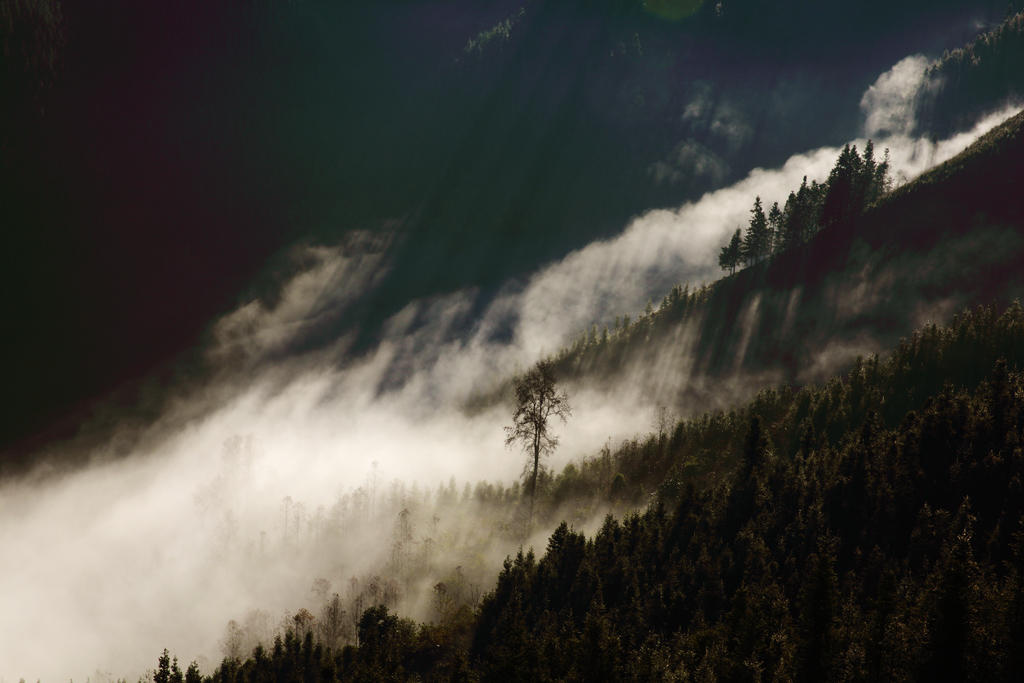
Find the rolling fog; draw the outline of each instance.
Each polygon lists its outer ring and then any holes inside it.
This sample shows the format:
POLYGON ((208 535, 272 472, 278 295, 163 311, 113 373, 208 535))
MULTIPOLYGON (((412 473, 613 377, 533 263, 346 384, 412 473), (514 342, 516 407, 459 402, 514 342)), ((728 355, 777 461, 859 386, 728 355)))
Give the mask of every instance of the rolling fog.
MULTIPOLYGON (((213 380, 179 393, 150 427, 123 426, 123 435, 93 452, 94 465, 72 473, 40 473, 0 487, 0 599, 8 617, 0 627, 0 674, 4 681, 136 678, 152 667, 165 646, 182 660, 216 664, 228 620, 261 619, 268 635, 284 611, 318 607, 313 581, 325 577, 339 593, 350 579, 381 574, 395 559, 395 510, 412 509, 416 544, 429 536, 450 554, 429 560, 434 575, 406 582, 397 610, 417 618, 430 619, 429 585, 460 564, 485 592, 502 559, 519 546, 513 536, 488 530, 486 511, 440 504, 437 489, 454 478, 460 499, 464 484, 486 480, 510 485, 522 472, 523 454, 505 449, 503 428, 512 413, 508 404, 466 410, 466 400, 496 388, 509 375, 567 344, 593 323, 610 324, 620 313, 639 314, 649 297, 656 302, 676 283, 698 284, 718 278, 717 253, 737 226, 745 226, 756 194, 768 208, 799 186, 802 176, 824 181, 840 150, 826 147, 797 154, 778 169, 756 169, 739 182, 674 210, 658 210, 636 217, 613 239, 599 241, 506 286, 480 308, 480 292, 469 290, 411 302, 387 322, 378 345, 356 358, 347 352, 352 334, 302 354, 293 344, 328 326, 333 314, 354 304, 388 267, 380 243, 356 238, 341 246, 303 247, 307 267, 286 282, 274 305, 253 301, 216 322, 206 356, 224 369, 213 380), (343 531, 328 540, 324 528, 333 508, 343 531)), ((897 184, 951 157, 1017 110, 996 112, 954 139, 935 142, 912 137, 911 101, 919 94, 925 59, 911 56, 880 77, 860 103, 866 127, 858 148, 871 135, 879 152, 888 146, 897 184)), ((648 430, 657 405, 643 386, 631 386, 631 395, 605 396, 582 387, 568 387, 574 415, 555 431, 563 442, 549 463, 553 468, 648 430)), ((672 362, 660 374, 667 384, 684 381, 687 363, 672 362)), ((541 547, 546 530, 539 530, 529 542, 541 547)), ((705 406, 671 406, 685 415, 705 406)))

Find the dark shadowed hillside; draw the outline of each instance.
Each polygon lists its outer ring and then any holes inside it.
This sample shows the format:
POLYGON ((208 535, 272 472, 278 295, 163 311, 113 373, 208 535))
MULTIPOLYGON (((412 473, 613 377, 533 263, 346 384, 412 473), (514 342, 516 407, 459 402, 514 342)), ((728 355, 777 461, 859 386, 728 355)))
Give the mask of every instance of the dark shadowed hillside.
POLYGON ((674 289, 658 309, 639 317, 629 329, 615 329, 607 338, 592 334, 559 357, 563 371, 580 378, 606 378, 613 387, 619 372, 636 373, 658 386, 659 358, 667 357, 688 368, 679 387, 669 387, 663 399, 686 405, 685 397, 716 395, 721 381, 748 376, 795 384, 818 380, 849 364, 856 355, 885 351, 920 324, 946 322, 955 311, 995 302, 1005 306, 1024 293, 1019 274, 1024 268, 1024 197, 1018 188, 1024 169, 1024 115, 1017 115, 955 158, 903 187, 897 188, 860 216, 822 229, 813 238, 702 289, 674 289))
MULTIPOLYGON (((861 215, 834 222, 801 243, 705 288, 675 288, 661 305, 607 333, 592 332, 556 359, 565 376, 627 394, 637 372, 675 374, 671 362, 693 363, 685 394, 711 397, 715 383, 742 377, 795 379, 805 386, 764 388, 748 403, 673 423, 664 416, 658 432, 601 450, 538 480, 540 525, 568 519, 584 524, 602 505, 614 512, 590 535, 561 523, 540 552, 523 548, 506 560, 494 588, 473 604, 451 600, 445 580, 433 585, 433 614, 424 624, 394 614, 385 600, 365 609, 351 631, 356 644, 325 643, 316 631, 327 612, 281 629, 272 646, 228 655, 211 677, 216 682, 318 674, 322 680, 532 681, 537 680, 1014 681, 1021 675, 1024 555, 1021 443, 1024 439, 1021 306, 1005 304, 1021 291, 1023 201, 1015 189, 1024 156, 1023 113, 996 128, 959 156, 882 198, 861 215), (951 315, 981 301, 999 304, 951 315), (951 317, 949 326, 920 324, 951 317), (880 355, 855 356, 863 347, 880 355)), ((485 485, 476 499, 511 504, 508 491, 489 499, 485 485)))
MULTIPOLYGON (((1024 424, 1023 313, 1016 305, 1001 314, 995 308, 962 315, 952 326, 918 331, 885 362, 873 357, 820 387, 769 389, 738 410, 716 411, 571 465, 543 484, 542 501, 553 516, 606 501, 620 513, 629 499, 649 506, 619 519, 610 513, 596 533, 584 534, 562 522, 540 552, 522 548, 506 560, 495 585, 472 610, 450 598, 445 580, 434 585, 433 618, 420 624, 392 613, 385 599, 365 609, 352 628, 357 645, 322 638, 322 625, 331 621, 329 606, 317 615, 301 610, 273 641, 248 653, 228 650, 212 681, 257 681, 274 676, 287 680, 356 681, 484 681, 589 680, 612 681, 1016 681, 1023 673, 1024 513, 1022 493, 1024 424), (643 492, 653 482, 658 494, 643 492)), ((166 650, 158 665, 174 676, 166 650)))
POLYGON ((920 128, 941 137, 968 127, 977 116, 998 107, 1008 99, 1020 101, 1024 96, 1024 14, 1013 14, 1011 4, 1004 22, 993 31, 984 33, 965 46, 943 54, 942 58, 929 69, 928 85, 917 103, 920 128))

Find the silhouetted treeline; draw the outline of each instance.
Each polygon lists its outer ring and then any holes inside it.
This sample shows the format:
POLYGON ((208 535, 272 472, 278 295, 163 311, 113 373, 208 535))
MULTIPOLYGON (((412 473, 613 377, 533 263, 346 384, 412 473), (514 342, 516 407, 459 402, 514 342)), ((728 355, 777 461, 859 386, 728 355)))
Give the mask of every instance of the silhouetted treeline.
POLYGON ((674 287, 664 298, 656 311, 649 299, 644 312, 634 320, 627 314, 617 317, 611 329, 606 324, 600 331, 596 324, 587 332, 580 335, 571 346, 564 348, 555 355, 554 361, 562 376, 570 376, 605 373, 611 370, 619 369, 643 347, 652 335, 670 326, 690 320, 707 302, 712 289, 706 285, 691 289, 687 284, 674 287))
POLYGON ((822 228, 845 224, 858 217, 871 205, 892 188, 889 173, 890 163, 887 149, 882 160, 875 160, 873 141, 868 140, 863 155, 859 154, 855 146, 846 145, 826 181, 820 184, 813 180, 808 186, 806 175, 799 189, 790 193, 782 209, 775 202, 766 215, 759 195, 755 199, 746 233, 741 239, 741 228, 737 229, 726 246, 722 247, 718 262, 721 268, 734 273, 741 262, 745 265, 756 263, 790 248, 804 244, 822 228))
MULTIPOLYGON (((1022 120, 1020 115, 985 135, 963 153, 907 184, 892 189, 887 156, 877 159, 872 145, 861 154, 853 147, 845 147, 826 181, 806 183, 790 194, 783 207, 765 209, 757 197, 745 236, 739 228, 722 250, 718 265, 731 272, 744 265, 758 265, 739 277, 699 288, 699 296, 677 287, 657 311, 649 307, 632 327, 628 314, 605 335, 596 327, 558 355, 559 368, 566 376, 613 377, 627 367, 641 367, 684 331, 678 323, 698 319, 702 326, 692 331, 688 352, 695 367, 716 376, 741 366, 753 371, 773 368, 789 381, 796 380, 821 342, 866 331, 885 347, 907 332, 892 323, 915 315, 914 309, 946 298, 971 306, 998 300, 1005 304, 1022 294, 1011 274, 1024 262, 1018 244, 1024 200, 1015 183, 1021 174, 1022 120), (944 243, 989 242, 982 249, 963 244, 978 261, 966 269, 953 265, 919 271, 908 263, 944 243), (881 273, 895 273, 885 300, 858 301, 857 292, 881 273), (749 315, 750 343, 737 358, 737 342, 749 315), (851 300, 855 316, 836 310, 835 298, 851 300)), ((929 74, 945 84, 935 97, 936 106, 961 112, 982 85, 996 89, 962 120, 971 121, 1021 89, 1016 83, 1024 69, 1016 69, 1024 15, 1008 12, 1002 27, 947 55, 929 74), (952 82, 970 92, 954 103, 952 82)), ((684 383, 677 394, 702 394, 701 389, 684 383)))
POLYGON ((495 586, 476 610, 445 610, 444 590, 436 591, 437 619, 418 625, 377 604, 358 617, 358 642, 335 649, 324 644, 308 619, 245 659, 228 657, 211 677, 213 681, 545 680, 1008 681, 1024 677, 1024 347, 1024 312, 1016 304, 1001 315, 991 308, 964 314, 947 328, 928 327, 903 342, 888 360, 862 359, 848 375, 816 388, 766 390, 742 409, 678 423, 675 429, 569 467, 543 491, 553 497, 569 488, 580 499, 631 495, 626 473, 669 472, 646 511, 617 519, 611 515, 590 539, 564 523, 552 534, 542 555, 526 550, 507 560, 495 586), (604 457, 613 467, 595 478, 604 457))
POLYGON ((773 377, 770 383, 822 381, 832 373, 848 367, 857 354, 890 348, 911 331, 906 321, 939 319, 957 308, 1010 302, 1024 294, 1017 274, 1024 265, 1024 196, 1016 185, 1024 167, 1024 115, 1018 115, 983 136, 962 153, 916 179, 879 196, 867 210, 816 230, 805 243, 797 243, 729 277, 699 288, 677 287, 655 308, 652 303, 635 321, 624 315, 607 334, 596 327, 555 356, 560 377, 600 384, 612 390, 633 379, 663 389, 657 400, 671 406, 703 401, 718 406, 736 372, 773 377), (670 381, 662 377, 666 362, 675 372, 670 381))

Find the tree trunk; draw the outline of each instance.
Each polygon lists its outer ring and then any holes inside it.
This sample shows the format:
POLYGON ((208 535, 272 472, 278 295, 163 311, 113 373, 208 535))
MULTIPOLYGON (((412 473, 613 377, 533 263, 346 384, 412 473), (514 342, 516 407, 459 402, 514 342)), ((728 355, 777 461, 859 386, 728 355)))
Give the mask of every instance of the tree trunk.
POLYGON ((530 510, 527 533, 532 532, 532 521, 534 508, 534 504, 539 466, 540 444, 540 436, 539 431, 535 434, 534 441, 534 459, 530 496, 530 510))

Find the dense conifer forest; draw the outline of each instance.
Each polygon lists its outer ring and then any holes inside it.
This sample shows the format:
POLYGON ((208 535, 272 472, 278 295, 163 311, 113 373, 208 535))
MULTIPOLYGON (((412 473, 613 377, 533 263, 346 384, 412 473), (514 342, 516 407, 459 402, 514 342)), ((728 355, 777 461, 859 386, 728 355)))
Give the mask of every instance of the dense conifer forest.
MULTIPOLYGON (((656 307, 652 301, 634 321, 627 313, 602 329, 595 325, 554 356, 562 373, 611 386, 627 371, 653 364, 655 359, 686 346, 683 356, 703 372, 725 379, 739 367, 769 373, 779 382, 807 382, 806 368, 827 342, 869 331, 889 349, 906 333, 900 326, 920 305, 955 300, 967 308, 1014 300, 1024 294, 1016 274, 1024 261, 1012 233, 1001 233, 1004 226, 1017 225, 1024 210, 1024 197, 1017 190, 1020 154, 1024 153, 1024 114, 1001 125, 956 157, 907 184, 890 188, 884 160, 866 164, 855 148, 844 149, 825 183, 809 182, 792 193, 774 231, 765 226, 766 253, 750 256, 746 267, 712 284, 675 286, 656 307), (986 273, 972 270, 970 259, 925 266, 935 252, 949 253, 988 234, 1001 255, 986 273), (857 180, 848 186, 841 216, 824 224, 821 216, 835 179, 845 176, 857 180), (886 278, 889 290, 913 293, 909 298, 879 295, 874 279, 886 278), (850 313, 837 313, 834 303, 836 296, 850 297, 850 313), (758 324, 747 329, 752 312, 760 314, 758 324)), ((680 395, 711 400, 719 388, 684 382, 672 389, 680 395)), ((746 236, 766 217, 755 202, 746 236)), ((874 158, 874 151, 866 148, 864 158, 874 158)))
MULTIPOLYGON (((327 598, 319 611, 302 609, 282 623, 273 641, 242 652, 229 631, 221 645, 226 657, 206 681, 714 681, 856 681, 1017 680, 1024 675, 1024 371, 1024 311, 1017 303, 964 310, 947 325, 928 325, 905 337, 885 356, 858 357, 850 370, 822 382, 766 388, 742 405, 676 421, 662 411, 654 431, 540 476, 537 486, 538 525, 558 526, 543 549, 524 547, 505 561, 494 586, 469 591, 460 570, 431 587, 431 618, 420 623, 394 613, 386 584, 353 603, 327 598), (588 534, 574 528, 599 508, 609 511, 602 525, 588 534)), ((660 306, 605 333, 594 330, 551 359, 566 380, 600 354, 641 355, 659 327, 685 320, 710 305, 724 281, 710 287, 674 289, 660 306)), ((936 183, 952 183, 1019 143, 1019 116, 931 175, 887 197, 878 211, 925 197, 936 183)), ((507 511, 527 500, 523 488, 495 490, 485 484, 460 500, 507 513, 489 518, 511 539, 523 529, 507 511)), ((165 652, 153 674, 154 681, 202 680, 196 667, 183 669, 165 652)), ((827 230, 854 230, 853 218, 830 225, 827 230)), ((459 500, 454 483, 437 497, 459 500)))
POLYGON ((1012 3, 1007 10, 1005 21, 993 31, 982 34, 972 43, 947 53, 935 64, 929 68, 929 97, 921 97, 917 105, 921 125, 935 135, 944 135, 963 128, 972 118, 996 106, 1007 98, 1021 98, 1024 94, 1024 78, 1019 67, 1024 54, 1024 14, 1013 12, 1012 3))
MULTIPOLYGON (((1015 304, 1002 312, 993 307, 964 312, 948 327, 927 326, 902 342, 886 360, 860 358, 849 373, 815 387, 764 389, 746 406, 677 422, 673 427, 569 466, 542 484, 550 514, 600 501, 646 505, 620 519, 610 513, 597 533, 587 536, 562 521, 541 553, 525 548, 506 561, 495 586, 472 609, 442 582, 434 587, 434 619, 421 625, 390 612, 386 599, 360 613, 347 645, 332 648, 324 626, 341 617, 329 600, 318 615, 301 610, 270 648, 258 644, 251 653, 230 652, 208 681, 478 680, 727 681, 1016 680, 1024 673, 1020 644, 1024 633, 1024 372, 1024 312, 1015 304)), ((154 681, 200 680, 194 667, 184 674, 165 652, 154 672, 154 681)))

